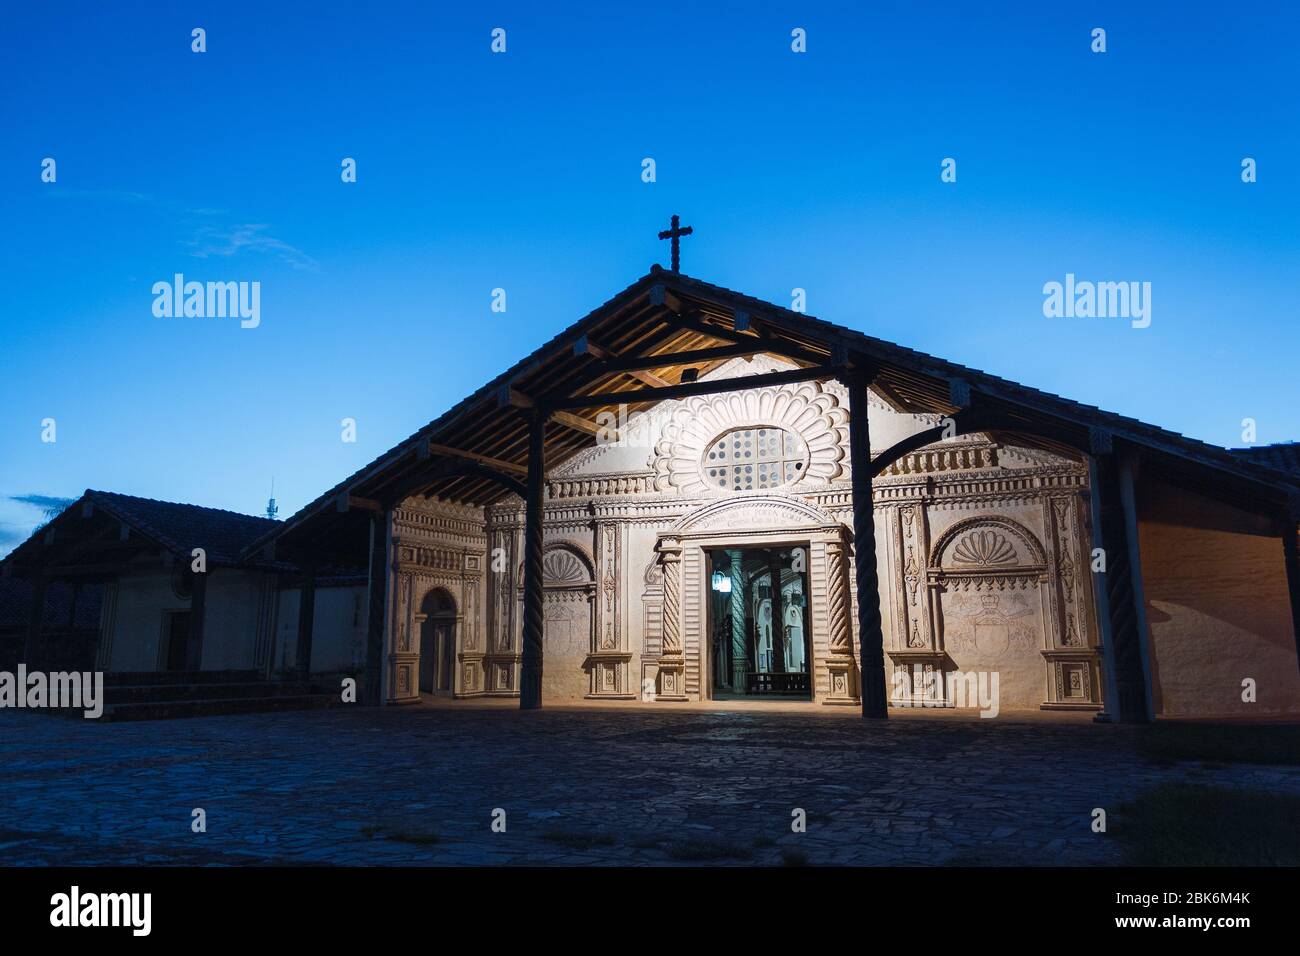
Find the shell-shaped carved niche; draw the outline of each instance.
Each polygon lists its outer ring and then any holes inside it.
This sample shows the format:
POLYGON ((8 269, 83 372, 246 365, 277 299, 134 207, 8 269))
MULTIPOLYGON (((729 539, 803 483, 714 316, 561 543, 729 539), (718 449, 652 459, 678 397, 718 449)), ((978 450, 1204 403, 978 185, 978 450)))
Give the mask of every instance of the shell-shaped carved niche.
POLYGON ((545 587, 558 587, 587 584, 593 579, 584 563, 571 551, 559 548, 547 552, 543 559, 543 581, 545 587))
POLYGON ((1009 568, 1036 568, 1045 565, 1044 549, 1033 532, 1015 520, 999 515, 981 515, 959 521, 936 538, 931 554, 930 566, 958 572, 968 572, 1009 568))
POLYGON ((708 396, 698 396, 681 402, 665 425, 653 457, 655 491, 675 490, 693 495, 726 493, 716 482, 708 479, 705 453, 723 436, 740 428, 777 428, 797 436, 806 455, 806 466, 791 470, 797 475, 781 487, 804 482, 829 482, 843 475, 848 416, 835 397, 815 381, 796 385, 738 391, 708 396))
POLYGON ((952 550, 952 559, 955 564, 982 566, 993 566, 1014 564, 1016 560, 1016 550, 1001 532, 988 529, 970 531, 958 540, 952 550))

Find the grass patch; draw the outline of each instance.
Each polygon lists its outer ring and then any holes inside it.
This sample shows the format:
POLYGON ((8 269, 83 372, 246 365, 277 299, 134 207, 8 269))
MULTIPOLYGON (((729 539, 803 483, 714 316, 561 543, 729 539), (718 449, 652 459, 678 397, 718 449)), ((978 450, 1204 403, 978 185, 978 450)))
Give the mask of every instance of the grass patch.
POLYGON ((1300 795, 1274 793, 1265 791, 1166 783, 1140 794, 1135 800, 1120 806, 1110 831, 1124 848, 1131 866, 1300 866, 1300 795))
POLYGON ((1218 764, 1247 763, 1286 765, 1300 765, 1300 725, 1264 724, 1205 724, 1174 722, 1158 722, 1142 729, 1138 738, 1138 749, 1146 759, 1159 766, 1167 766, 1178 760, 1204 761, 1207 770, 1218 764))
POLYGON ((715 862, 729 860, 747 860, 752 858, 753 852, 751 848, 739 844, 713 838, 688 841, 681 841, 670 844, 667 848, 668 856, 675 860, 690 862, 715 862))
POLYGON ((607 834, 576 831, 552 830, 542 834, 541 839, 575 850, 587 850, 597 847, 605 847, 614 845, 616 841, 613 837, 607 834))

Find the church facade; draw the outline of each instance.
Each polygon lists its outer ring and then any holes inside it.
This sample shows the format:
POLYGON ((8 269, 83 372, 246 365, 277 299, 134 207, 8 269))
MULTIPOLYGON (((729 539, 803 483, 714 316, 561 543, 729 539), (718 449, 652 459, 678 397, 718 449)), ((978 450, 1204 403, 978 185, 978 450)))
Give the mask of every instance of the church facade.
POLYGON ((658 268, 283 523, 93 491, 8 557, 3 571, 32 581, 38 596, 24 648, 28 661, 51 643, 39 591, 45 582, 77 581, 102 589, 102 624, 94 664, 110 673, 173 672, 178 683, 217 670, 260 681, 355 678, 367 704, 412 705, 427 696, 519 698, 521 705, 661 706, 678 702, 796 700, 883 716, 888 707, 993 705, 997 711, 1074 710, 1114 720, 1300 714, 1300 458, 1291 447, 1225 450, 956 365, 658 268), (189 561, 200 550, 212 560, 200 570, 189 561))
MULTIPOLYGON (((811 382, 744 390, 744 377, 790 367, 770 359, 734 359, 711 376, 736 379, 739 391, 664 403, 624 422, 548 475, 544 510, 545 700, 705 700, 770 695, 834 705, 859 703, 854 632, 851 473, 844 386, 811 382), (665 686, 659 663, 666 649, 679 652, 683 663, 665 686)), ((895 702, 944 704, 943 672, 998 672, 1002 707, 1101 709, 1098 633, 1089 590, 1088 470, 1079 462, 970 435, 918 450, 897 461, 877 480, 875 518, 882 613, 895 702)), ((389 646, 388 697, 392 702, 417 701, 422 691, 446 690, 459 696, 517 695, 521 676, 524 503, 516 498, 473 511, 421 498, 407 500, 396 510, 394 628, 389 646), (438 636, 428 617, 437 605, 456 610, 454 679, 421 684, 421 664, 438 636)), ((937 416, 901 414, 875 398, 867 406, 881 448, 937 423, 937 416)))

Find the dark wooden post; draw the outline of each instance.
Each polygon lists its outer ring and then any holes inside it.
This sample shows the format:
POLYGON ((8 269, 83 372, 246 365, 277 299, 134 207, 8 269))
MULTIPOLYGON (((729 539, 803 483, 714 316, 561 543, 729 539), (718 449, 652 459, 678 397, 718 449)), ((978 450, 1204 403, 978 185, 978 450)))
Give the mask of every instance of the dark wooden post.
POLYGON ((314 564, 308 564, 305 568, 300 590, 300 596, 296 652, 295 661, 296 669, 301 679, 309 679, 314 628, 315 588, 316 569, 314 564))
POLYGON ((1103 549, 1105 571, 1101 575, 1104 592, 1107 630, 1105 651, 1110 656, 1116 700, 1106 702, 1106 711, 1121 723, 1147 723, 1150 719, 1142 643, 1144 637, 1138 600, 1140 567, 1133 560, 1137 543, 1131 539, 1130 529, 1136 529, 1136 514, 1128 514, 1132 496, 1124 494, 1125 478, 1120 461, 1109 450, 1107 438, 1102 440, 1103 453, 1094 453, 1094 493, 1097 503, 1099 541, 1094 539, 1094 546, 1103 549))
POLYGON ((186 655, 186 669, 190 671, 201 671, 202 648, 204 637, 207 571, 192 574, 190 619, 186 655))
POLYGON ((46 578, 43 572, 39 571, 32 577, 32 602, 30 610, 28 630, 23 654, 23 658, 29 667, 36 667, 37 659, 41 652, 42 632, 46 594, 46 578))
POLYGON ((849 369, 843 379, 849 390, 849 422, 854 533, 855 579, 862 678, 862 710, 864 718, 883 719, 887 717, 888 699, 884 662, 882 621, 879 600, 879 584, 875 541, 872 491, 868 388, 872 377, 865 369, 849 369))
POLYGON ((383 512, 372 517, 370 521, 370 546, 368 588, 368 605, 365 683, 363 701, 368 705, 377 706, 383 703, 383 669, 385 665, 385 635, 389 562, 389 544, 390 512, 386 507, 383 512))
POLYGON ((1300 664, 1300 510, 1292 510, 1285 515, 1282 533, 1284 559, 1290 602, 1291 617, 1293 626, 1293 633, 1297 651, 1297 660, 1300 664))
POLYGON ((520 709, 540 709, 542 704, 543 640, 544 619, 543 560, 543 498, 545 474, 545 429, 548 416, 540 409, 534 409, 531 416, 527 467, 524 540, 524 584, 522 658, 520 696, 520 709))

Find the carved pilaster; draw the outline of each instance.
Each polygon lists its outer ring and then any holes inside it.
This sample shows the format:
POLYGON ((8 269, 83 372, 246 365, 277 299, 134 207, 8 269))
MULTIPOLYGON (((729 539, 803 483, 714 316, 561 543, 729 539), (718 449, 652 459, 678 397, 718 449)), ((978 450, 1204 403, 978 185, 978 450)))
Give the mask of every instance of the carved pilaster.
POLYGON ((851 704, 856 702, 854 675, 855 669, 852 654, 852 633, 850 625, 850 600, 844 543, 838 541, 826 542, 826 567, 828 614, 828 648, 829 693, 825 704, 851 704))
POLYGON ((623 577, 622 544, 622 529, 618 522, 597 521, 595 528, 595 579, 591 585, 595 624, 591 639, 589 663, 589 690, 587 696, 592 698, 625 699, 636 696, 629 684, 627 673, 632 654, 625 650, 622 622, 621 582, 623 577))
POLYGON ((681 629, 681 560, 682 548, 679 540, 666 538, 661 540, 658 546, 664 579, 663 634, 663 648, 659 663, 657 698, 661 700, 685 700, 684 685, 685 663, 681 629))

